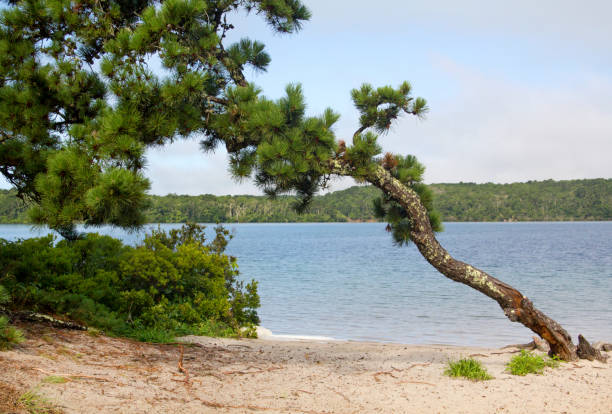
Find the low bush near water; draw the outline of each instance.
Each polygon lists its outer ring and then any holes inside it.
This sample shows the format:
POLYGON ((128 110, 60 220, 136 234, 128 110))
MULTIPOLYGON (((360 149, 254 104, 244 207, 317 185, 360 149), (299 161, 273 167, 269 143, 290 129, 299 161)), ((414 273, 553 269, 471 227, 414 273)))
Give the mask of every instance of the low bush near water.
POLYGON ((559 366, 559 360, 534 354, 521 349, 520 354, 514 356, 507 365, 507 370, 514 375, 524 376, 530 373, 539 374, 543 373, 544 368, 549 367, 554 368, 559 366))
POLYGON ((470 358, 462 359, 456 361, 449 361, 447 369, 445 371, 445 375, 453 377, 463 377, 475 381, 488 380, 493 378, 482 365, 480 361, 470 358))
POLYGON ((202 334, 225 336, 237 334, 241 327, 249 327, 259 322, 256 310, 259 306, 256 281, 245 284, 239 280, 236 259, 223 253, 230 237, 228 231, 218 226, 214 240, 207 242, 202 225, 188 224, 179 229, 166 232, 158 230, 148 234, 140 245, 131 247, 112 237, 90 234, 71 242, 64 240, 54 243, 54 236, 8 242, 0 239, 0 284, 5 286, 13 300, 6 306, 11 310, 27 309, 43 313, 63 315, 113 335, 126 336, 146 341, 159 342, 171 341, 174 336, 184 334, 202 334))

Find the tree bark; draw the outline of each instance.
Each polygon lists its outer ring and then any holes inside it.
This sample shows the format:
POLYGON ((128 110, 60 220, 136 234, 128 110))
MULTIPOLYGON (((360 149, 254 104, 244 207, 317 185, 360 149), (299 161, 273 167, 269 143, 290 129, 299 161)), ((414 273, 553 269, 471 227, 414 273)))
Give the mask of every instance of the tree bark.
MULTIPOLYGON (((600 361, 605 363, 607 361, 608 357, 600 352, 601 351, 591 346, 589 342, 581 335, 578 336, 579 342, 577 348, 577 354, 579 358, 583 359, 587 359, 591 361, 596 360, 600 361)), ((601 350, 606 350, 603 346, 601 350)))
MULTIPOLYGON (((370 183, 389 195, 405 209, 412 222, 411 239, 425 259, 442 274, 451 280, 468 285, 496 301, 510 320, 514 322, 520 322, 548 342, 552 353, 567 361, 578 359, 576 348, 566 330, 559 324, 534 307, 531 301, 517 290, 483 271, 452 257, 440 244, 437 240, 430 224, 428 214, 417 193, 396 179, 383 166, 378 166, 364 178, 370 183)), ((331 173, 340 175, 351 176, 352 169, 344 159, 334 159, 331 164, 331 173)))

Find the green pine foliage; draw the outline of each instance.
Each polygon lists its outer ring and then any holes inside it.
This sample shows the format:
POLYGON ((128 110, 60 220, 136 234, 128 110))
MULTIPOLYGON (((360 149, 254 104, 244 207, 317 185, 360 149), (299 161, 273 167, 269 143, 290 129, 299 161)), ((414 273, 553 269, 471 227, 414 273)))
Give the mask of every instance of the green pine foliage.
MULTIPOLYGON (((38 224, 47 224, 68 239, 80 237, 73 224, 79 222, 95 226, 104 223, 127 228, 139 227, 144 222, 149 182, 142 173, 147 148, 194 136, 206 136, 205 142, 219 138, 228 139, 242 129, 246 135, 234 139, 253 143, 255 119, 274 113, 283 125, 294 109, 262 99, 242 75, 245 68, 265 71, 271 59, 260 42, 245 38, 233 44, 222 44, 232 26, 226 17, 241 10, 262 16, 274 32, 295 33, 310 16, 309 11, 298 0, 169 0, 163 1, 13 0, 0 10, 0 171, 16 190, 19 198, 30 203, 29 221, 38 224), (153 61, 162 63, 163 71, 153 71, 150 66, 153 61), (248 118, 244 126, 236 125, 248 118)), ((297 88, 289 93, 286 104, 293 105, 297 88)), ((302 130, 284 125, 281 129, 295 134, 302 130)))
POLYGON ((18 329, 10 325, 7 316, 0 316, 0 351, 8 350, 21 343, 25 340, 22 332, 18 329))
MULTIPOLYGON (((25 340, 22 332, 16 328, 10 325, 7 317, 0 315, 0 351, 8 350, 17 345, 25 340)), ((9 304, 11 300, 11 297, 8 291, 4 286, 0 285, 0 311, 4 309, 4 306, 9 304)))
POLYGON ((115 1, 14 0, 0 12, 0 171, 14 187, 14 193, 31 209, 25 219, 20 204, 0 215, 2 222, 27 222, 46 224, 71 240, 80 237, 73 224, 109 224, 127 228, 137 227, 147 221, 340 221, 386 219, 397 243, 409 242, 410 217, 384 193, 373 209, 370 205, 371 191, 364 199, 366 207, 332 208, 336 200, 314 197, 336 173, 331 164, 340 159, 347 168, 341 173, 361 182, 369 181, 382 162, 392 175, 421 196, 434 230, 441 230, 439 213, 449 221, 482 220, 610 219, 610 197, 590 188, 575 191, 578 202, 571 199, 571 190, 560 188, 562 198, 539 187, 483 187, 465 184, 429 186, 423 185, 423 166, 411 155, 384 155, 377 140, 404 114, 422 117, 429 111, 425 99, 413 97, 410 83, 376 88, 366 83, 350 92, 360 118, 350 145, 336 138, 332 128, 340 116, 329 108, 317 116, 308 115, 301 85, 288 85, 283 98, 269 99, 244 77, 244 70, 266 71, 271 59, 262 43, 247 37, 227 45, 227 32, 235 29, 226 17, 241 10, 264 18, 274 32, 297 33, 311 14, 299 0, 255 0, 211 1, 180 0, 119 2, 115 1), (226 198, 203 207, 182 197, 146 197, 149 183, 142 173, 147 148, 195 136, 201 137, 202 148, 209 151, 224 145, 230 155, 231 172, 239 179, 252 178, 269 196, 278 197, 278 205, 247 198, 226 198), (152 61, 161 62, 164 71, 152 71, 152 61), (305 215, 297 216, 287 207, 291 205, 305 215))
MULTIPOLYGON (((422 183, 425 167, 417 161, 416 157, 410 155, 405 157, 398 155, 393 155, 388 152, 381 161, 384 168, 388 170, 392 176, 417 193, 428 213, 430 225, 434 231, 442 231, 442 225, 440 214, 434 209, 433 200, 433 194, 430 188, 422 183)), ((382 194, 380 197, 374 200, 374 213, 377 218, 383 219, 388 222, 387 230, 392 234, 394 242, 400 246, 409 243, 410 239, 410 233, 412 229, 412 219, 403 207, 398 203, 388 194, 382 194)))
POLYGON ((104 330, 107 334, 128 336, 146 340, 167 340, 181 333, 214 333, 236 335, 241 327, 249 327, 259 322, 256 310, 259 306, 256 281, 245 284, 239 280, 236 259, 223 253, 227 241, 228 231, 218 226, 215 239, 207 241, 201 226, 190 224, 169 233, 154 231, 145 238, 141 245, 130 247, 111 237, 91 234, 72 242, 62 240, 56 243, 52 236, 9 242, 0 239, 0 268, 4 276, 2 282, 14 299, 8 306, 12 309, 27 309, 45 313, 65 315, 71 319, 104 330))

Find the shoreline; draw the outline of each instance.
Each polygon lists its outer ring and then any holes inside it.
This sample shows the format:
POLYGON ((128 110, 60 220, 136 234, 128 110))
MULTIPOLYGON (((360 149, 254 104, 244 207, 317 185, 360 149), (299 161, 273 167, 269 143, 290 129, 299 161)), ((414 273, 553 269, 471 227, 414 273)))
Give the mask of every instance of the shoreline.
POLYGON ((5 407, 29 389, 65 413, 95 412, 106 413, 238 413, 253 412, 294 413, 412 412, 425 413, 471 413, 584 412, 609 414, 612 404, 612 363, 581 361, 560 364, 559 368, 545 370, 543 375, 514 376, 505 371, 505 364, 520 350, 477 347, 334 341, 211 338, 191 336, 180 338, 183 344, 150 344, 102 336, 93 337, 83 332, 60 330, 40 325, 23 325, 28 341, 13 350, 0 353, 0 412, 27 412, 5 407), (448 361, 471 356, 480 361, 495 378, 488 381, 476 382, 444 376, 448 361))
MULTIPOLYGON (((485 344, 487 345, 478 345, 455 343, 431 342, 416 343, 379 339, 354 339, 340 338, 331 336, 303 334, 278 334, 262 326, 256 326, 257 337, 256 339, 264 341, 290 342, 292 341, 299 342, 344 343, 383 344, 388 344, 402 346, 425 346, 448 347, 471 348, 496 349, 502 349, 514 346, 519 344, 518 342, 495 345, 485 344)), ((607 337, 603 338, 597 337, 590 338, 593 344, 602 343, 612 343, 612 337, 607 337)), ((527 340, 521 345, 526 345, 532 342, 536 337, 532 332, 531 341, 527 340)), ((577 344, 577 336, 572 338, 577 344)), ((538 338, 538 342, 543 341, 538 338)))

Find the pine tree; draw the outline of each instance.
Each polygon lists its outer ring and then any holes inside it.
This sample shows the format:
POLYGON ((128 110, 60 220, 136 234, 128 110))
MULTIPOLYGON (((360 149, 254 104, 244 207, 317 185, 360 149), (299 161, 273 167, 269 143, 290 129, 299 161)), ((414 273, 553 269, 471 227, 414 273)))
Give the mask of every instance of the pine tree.
POLYGON ((295 0, 218 0, 214 1, 176 0, 157 2, 142 0, 117 1, 79 0, 12 0, 0 15, 0 171, 17 190, 19 197, 37 204, 29 213, 33 222, 48 225, 68 238, 78 237, 73 223, 80 222, 90 225, 110 224, 125 227, 137 227, 143 223, 149 182, 142 174, 145 149, 199 133, 216 134, 210 125, 217 125, 226 113, 227 100, 221 97, 233 85, 247 85, 242 73, 245 66, 264 71, 270 59, 261 43, 245 39, 224 48, 223 39, 232 26, 226 16, 239 9, 262 15, 273 30, 283 33, 295 32, 309 16, 307 9, 295 0), (148 67, 152 57, 160 58, 167 75, 156 74, 148 67))
POLYGON ((360 114, 359 125, 349 144, 336 138, 332 128, 340 116, 329 108, 318 116, 307 116, 301 85, 289 85, 283 98, 272 101, 244 77, 244 69, 265 70, 270 60, 262 43, 247 38, 225 46, 226 33, 234 28, 227 20, 228 14, 241 10, 262 16, 276 33, 291 33, 300 30, 310 13, 299 0, 184 0, 148 1, 78 0, 11 0, 0 16, 0 170, 15 187, 22 198, 37 202, 30 215, 36 223, 45 223, 68 237, 77 237, 74 222, 96 225, 105 223, 125 227, 138 227, 142 222, 149 181, 142 175, 145 149, 195 135, 203 136, 201 148, 209 152, 221 145, 228 149, 232 174, 239 178, 252 177, 269 197, 292 192, 299 196, 298 210, 305 210, 318 190, 326 186, 331 176, 348 176, 381 189, 381 197, 376 203, 377 213, 388 221, 388 228, 397 244, 414 243, 424 257, 447 278, 466 284, 497 301, 511 320, 520 322, 549 342, 554 353, 567 360, 576 359, 577 352, 568 333, 558 324, 536 309, 521 293, 484 272, 451 257, 436 240, 434 232, 441 229, 440 218, 433 208, 432 194, 422 182, 424 168, 413 155, 382 154, 378 140, 403 113, 421 117, 428 111, 425 99, 412 97, 411 85, 406 82, 395 88, 388 86, 376 88, 366 84, 352 91, 352 99, 360 114), (166 73, 160 75, 149 68, 152 57, 159 58, 166 73))

